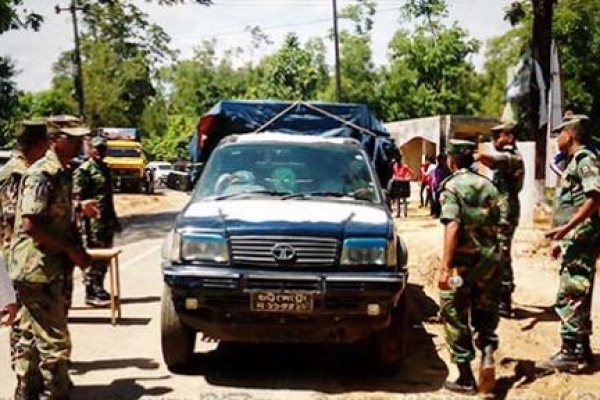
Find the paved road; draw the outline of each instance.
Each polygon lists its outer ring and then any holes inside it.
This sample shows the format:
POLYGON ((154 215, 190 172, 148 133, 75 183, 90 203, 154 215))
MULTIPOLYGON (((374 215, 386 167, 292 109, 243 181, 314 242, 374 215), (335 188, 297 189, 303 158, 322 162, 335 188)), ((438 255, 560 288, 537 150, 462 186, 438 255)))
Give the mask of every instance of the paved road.
MULTIPOLYGON (((72 377, 76 386, 72 393, 73 399, 192 399, 211 400, 304 399, 319 400, 324 398, 363 399, 393 398, 403 393, 410 398, 430 398, 440 387, 448 372, 439 357, 432 339, 417 323, 413 331, 413 346, 416 350, 403 374, 382 377, 367 370, 355 353, 348 349, 331 346, 266 346, 220 345, 198 341, 193 365, 185 374, 171 374, 162 363, 160 344, 160 298, 162 291, 160 264, 160 249, 163 235, 169 228, 174 214, 166 213, 150 217, 132 218, 127 221, 127 228, 122 238, 121 276, 123 304, 123 320, 119 326, 110 326, 109 309, 91 309, 83 307, 83 287, 79 278, 76 282, 75 304, 69 319, 74 343, 72 377)), ((0 399, 11 397, 15 381, 8 365, 8 331, 3 328, 0 332, 0 383, 0 399)))

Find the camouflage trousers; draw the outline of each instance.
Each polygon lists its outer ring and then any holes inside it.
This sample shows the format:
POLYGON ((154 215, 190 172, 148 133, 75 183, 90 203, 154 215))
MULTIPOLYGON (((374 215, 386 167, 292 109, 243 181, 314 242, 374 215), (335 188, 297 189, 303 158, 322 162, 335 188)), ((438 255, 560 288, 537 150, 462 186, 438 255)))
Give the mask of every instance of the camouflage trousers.
POLYGON ((555 303, 555 310, 561 321, 560 333, 563 338, 579 341, 584 337, 590 335, 592 329, 591 310, 596 261, 600 252, 600 243, 591 244, 593 245, 567 241, 563 249, 563 255, 561 265, 560 283, 555 303))
MULTIPOLYGON (((86 285, 95 282, 99 284, 103 284, 109 265, 109 261, 99 261, 97 260, 92 262, 89 268, 85 272, 84 278, 84 282, 86 285)), ((87 244, 87 248, 108 249, 113 247, 113 240, 111 236, 110 240, 100 240, 88 239, 87 244)))
POLYGON ((501 295, 506 295, 510 296, 515 289, 514 278, 514 274, 512 262, 512 247, 513 239, 517 226, 516 224, 509 227, 504 233, 506 240, 504 248, 502 250, 502 272, 501 295))
POLYGON ((490 282, 479 284, 465 279, 464 285, 454 291, 440 291, 440 302, 441 316, 443 320, 446 342, 450 352, 452 363, 464 363, 469 362, 475 358, 473 339, 475 332, 475 345, 481 350, 491 344, 495 350, 498 345, 498 338, 496 331, 499 321, 498 308, 500 288, 500 278, 490 282))
POLYGON ((38 284, 17 282, 15 286, 19 293, 21 304, 21 325, 29 328, 22 331, 15 347, 15 360, 14 367, 17 377, 22 380, 31 382, 33 373, 38 370, 41 375, 45 392, 54 397, 60 398, 66 395, 70 384, 70 380, 68 372, 68 359, 71 347, 71 342, 67 327, 66 313, 63 282, 58 282, 47 284, 38 284))

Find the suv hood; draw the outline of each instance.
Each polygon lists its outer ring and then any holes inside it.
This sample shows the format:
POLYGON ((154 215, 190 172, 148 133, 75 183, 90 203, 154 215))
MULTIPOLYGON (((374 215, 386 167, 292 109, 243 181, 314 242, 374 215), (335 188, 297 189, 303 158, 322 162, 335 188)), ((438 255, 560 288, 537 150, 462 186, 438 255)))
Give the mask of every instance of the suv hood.
POLYGON ((213 231, 223 231, 231 235, 263 235, 274 236, 279 235, 336 237, 340 238, 352 236, 366 237, 388 237, 392 225, 390 216, 382 206, 357 203, 353 204, 337 201, 295 200, 284 200, 266 199, 264 200, 227 200, 190 203, 183 212, 179 222, 180 227, 186 226, 213 231))

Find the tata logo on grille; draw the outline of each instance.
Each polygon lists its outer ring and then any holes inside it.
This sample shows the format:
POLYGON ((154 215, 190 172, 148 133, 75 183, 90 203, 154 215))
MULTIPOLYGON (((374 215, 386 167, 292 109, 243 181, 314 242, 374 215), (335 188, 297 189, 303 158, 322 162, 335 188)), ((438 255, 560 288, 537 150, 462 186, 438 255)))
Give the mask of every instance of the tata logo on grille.
POLYGON ((296 251, 292 245, 286 244, 277 244, 272 248, 271 252, 275 260, 283 262, 288 262, 294 259, 296 255, 296 251))

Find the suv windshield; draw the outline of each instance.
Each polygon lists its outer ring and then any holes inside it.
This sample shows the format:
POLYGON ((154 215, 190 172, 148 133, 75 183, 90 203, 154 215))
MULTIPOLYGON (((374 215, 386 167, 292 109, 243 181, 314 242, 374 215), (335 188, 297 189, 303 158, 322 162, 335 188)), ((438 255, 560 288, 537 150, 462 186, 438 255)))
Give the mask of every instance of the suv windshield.
POLYGON ((381 201, 372 170, 363 152, 351 146, 323 143, 300 143, 240 143, 226 145, 215 150, 210 159, 193 193, 193 201, 204 199, 242 198, 249 196, 278 196, 285 200, 319 197, 350 201, 357 200, 376 202, 381 201))

